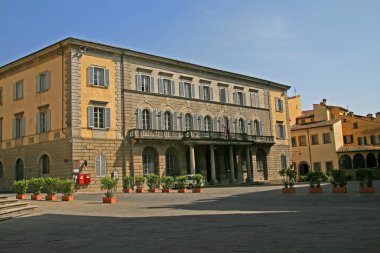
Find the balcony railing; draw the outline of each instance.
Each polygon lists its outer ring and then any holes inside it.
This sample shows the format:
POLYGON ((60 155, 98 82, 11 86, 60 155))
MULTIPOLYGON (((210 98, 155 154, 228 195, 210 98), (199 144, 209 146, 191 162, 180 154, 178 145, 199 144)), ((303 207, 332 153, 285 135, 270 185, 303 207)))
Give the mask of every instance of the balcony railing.
POLYGON ((128 137, 134 139, 159 139, 182 140, 210 140, 233 141, 242 141, 258 143, 274 143, 274 139, 273 136, 260 136, 250 135, 242 133, 231 133, 227 134, 223 132, 201 131, 194 131, 196 130, 188 131, 177 131, 155 130, 137 129, 133 129, 128 132, 128 137))

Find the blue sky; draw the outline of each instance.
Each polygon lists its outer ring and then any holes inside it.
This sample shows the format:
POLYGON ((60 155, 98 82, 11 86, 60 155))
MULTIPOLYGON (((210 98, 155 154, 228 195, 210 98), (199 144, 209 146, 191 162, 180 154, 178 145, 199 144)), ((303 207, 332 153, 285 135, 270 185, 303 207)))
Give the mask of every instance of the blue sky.
POLYGON ((45 0, 0 0, 0 66, 8 63, 69 36, 136 50, 274 81, 292 86, 288 93, 291 97, 295 93, 302 96, 303 109, 310 109, 313 103, 319 103, 322 98, 326 98, 328 104, 341 106, 363 115, 380 111, 380 0, 260 0, 133 0, 84 1, 74 0, 57 1, 45 0))

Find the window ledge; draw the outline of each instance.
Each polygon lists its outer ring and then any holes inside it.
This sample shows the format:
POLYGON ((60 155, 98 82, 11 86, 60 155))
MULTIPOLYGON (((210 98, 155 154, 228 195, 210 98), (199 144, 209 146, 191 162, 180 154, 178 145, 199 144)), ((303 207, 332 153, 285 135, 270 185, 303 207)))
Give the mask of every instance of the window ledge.
POLYGON ((108 89, 109 86, 100 85, 96 85, 90 84, 87 86, 91 87, 103 89, 108 89))

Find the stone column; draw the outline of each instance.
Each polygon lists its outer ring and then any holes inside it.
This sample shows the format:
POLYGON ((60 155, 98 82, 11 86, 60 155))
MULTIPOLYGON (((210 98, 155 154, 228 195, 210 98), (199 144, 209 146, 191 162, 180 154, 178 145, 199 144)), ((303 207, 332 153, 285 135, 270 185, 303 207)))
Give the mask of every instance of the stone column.
POLYGON ((210 145, 210 156, 211 172, 211 182, 212 184, 216 184, 217 182, 216 177, 215 164, 214 149, 214 145, 210 145))
POLYGON ((191 174, 195 174, 195 159, 194 148, 193 144, 191 144, 189 145, 190 149, 190 172, 191 174))
POLYGON ((234 183, 236 182, 235 173, 234 166, 233 151, 233 147, 231 146, 229 146, 229 161, 230 165, 231 177, 232 182, 234 183))
POLYGON ((247 182, 252 182, 253 180, 252 175, 251 164, 250 160, 251 161, 250 157, 249 146, 247 146, 246 151, 246 160, 247 178, 247 182))

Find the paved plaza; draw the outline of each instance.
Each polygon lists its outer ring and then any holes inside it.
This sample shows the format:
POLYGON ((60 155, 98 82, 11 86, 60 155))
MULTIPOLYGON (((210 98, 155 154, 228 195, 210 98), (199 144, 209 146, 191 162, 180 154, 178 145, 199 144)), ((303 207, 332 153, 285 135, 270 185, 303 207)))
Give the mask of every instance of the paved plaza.
MULTIPOLYGON (((299 252, 380 252, 380 191, 373 194, 357 194, 358 182, 349 182, 347 194, 332 194, 330 184, 323 185, 323 194, 308 194, 306 185, 298 185, 296 194, 281 194, 281 185, 272 185, 241 187, 207 188, 202 194, 156 193, 131 194, 117 193, 118 203, 113 205, 101 203, 102 194, 76 194, 74 202, 66 202, 28 201, 35 205, 39 205, 39 210, 31 215, 0 222, 0 253, 17 252, 173 252, 299 252)), ((375 189, 380 189, 380 181, 375 181, 375 189)))

